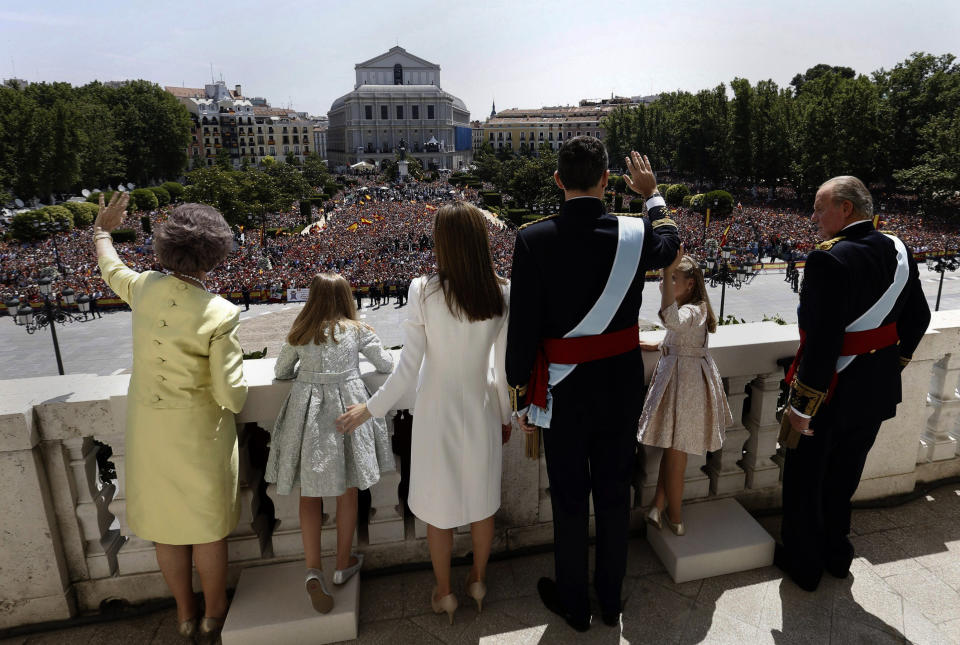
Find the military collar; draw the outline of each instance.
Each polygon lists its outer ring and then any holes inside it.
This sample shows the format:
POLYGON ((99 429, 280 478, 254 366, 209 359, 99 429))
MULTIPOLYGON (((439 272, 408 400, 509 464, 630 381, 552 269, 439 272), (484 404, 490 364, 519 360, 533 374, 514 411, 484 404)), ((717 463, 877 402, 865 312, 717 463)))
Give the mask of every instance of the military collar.
POLYGON ((865 235, 874 229, 872 222, 868 219, 854 222, 848 225, 839 232, 838 235, 842 235, 847 238, 853 238, 865 235))
POLYGON ((571 199, 564 202, 560 211, 561 216, 573 216, 577 218, 590 217, 596 218, 603 216, 606 212, 605 206, 602 200, 594 197, 585 196, 571 199))

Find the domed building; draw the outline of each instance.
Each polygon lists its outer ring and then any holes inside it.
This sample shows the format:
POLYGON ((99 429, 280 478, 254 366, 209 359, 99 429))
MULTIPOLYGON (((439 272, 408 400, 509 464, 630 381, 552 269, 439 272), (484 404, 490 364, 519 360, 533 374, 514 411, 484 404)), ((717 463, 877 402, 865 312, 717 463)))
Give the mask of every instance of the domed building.
POLYGON ((356 83, 353 91, 335 100, 328 113, 327 149, 330 167, 345 167, 361 161, 377 164, 385 160, 394 160, 403 145, 407 156, 418 159, 425 169, 460 169, 472 161, 472 134, 468 109, 461 99, 441 89, 440 66, 417 57, 397 45, 385 53, 355 66, 356 83))

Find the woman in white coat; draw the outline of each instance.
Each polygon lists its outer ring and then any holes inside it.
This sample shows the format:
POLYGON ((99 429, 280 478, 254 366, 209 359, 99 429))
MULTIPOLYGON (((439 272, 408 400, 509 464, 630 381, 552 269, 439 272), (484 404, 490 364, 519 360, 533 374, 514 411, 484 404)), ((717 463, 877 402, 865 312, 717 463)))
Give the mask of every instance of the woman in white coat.
POLYGON ((447 612, 452 623, 458 600, 451 590, 450 567, 454 528, 470 523, 475 561, 466 581, 466 592, 481 608, 486 589, 484 581, 494 530, 493 516, 500 506, 502 446, 510 437, 511 412, 504 368, 509 292, 508 282, 496 275, 490 250, 486 223, 481 211, 472 205, 460 202, 439 208, 433 227, 438 274, 418 278, 410 285, 409 318, 404 322, 405 340, 397 369, 366 404, 352 406, 337 421, 339 431, 348 433, 372 417, 383 417, 407 390, 417 387, 413 426, 408 505, 414 514, 428 524, 428 542, 437 585, 431 600, 435 613, 447 612))

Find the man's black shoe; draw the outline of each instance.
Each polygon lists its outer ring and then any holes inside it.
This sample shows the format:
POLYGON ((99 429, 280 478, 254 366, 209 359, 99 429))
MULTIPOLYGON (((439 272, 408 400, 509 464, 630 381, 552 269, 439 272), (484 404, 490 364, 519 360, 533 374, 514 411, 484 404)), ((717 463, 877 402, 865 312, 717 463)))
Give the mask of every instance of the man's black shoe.
POLYGON ((608 626, 613 627, 619 626, 620 622, 620 618, 621 612, 608 612, 604 611, 601 613, 603 622, 608 626))
POLYGON ((569 626, 579 632, 586 632, 590 627, 590 615, 578 618, 568 614, 564 609, 560 600, 559 591, 557 587, 556 582, 549 578, 544 577, 539 579, 537 586, 539 596, 545 607, 552 612, 563 618, 569 626))
POLYGON ((798 573, 793 565, 785 548, 778 542, 775 546, 774 560, 773 564, 784 572, 797 586, 806 591, 811 592, 815 591, 819 584, 822 574, 822 570, 812 571, 802 574, 798 573))

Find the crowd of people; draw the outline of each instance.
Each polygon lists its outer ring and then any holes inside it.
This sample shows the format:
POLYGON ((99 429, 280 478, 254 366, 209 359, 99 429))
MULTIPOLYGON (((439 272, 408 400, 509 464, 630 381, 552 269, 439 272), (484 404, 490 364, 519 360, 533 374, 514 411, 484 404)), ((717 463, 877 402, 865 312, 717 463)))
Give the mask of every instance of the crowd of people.
MULTIPOLYGON (((480 204, 479 191, 454 186, 444 180, 388 186, 381 177, 362 177, 336 200, 332 212, 314 209, 315 224, 306 235, 282 231, 274 238, 264 232, 277 228, 294 229, 305 224, 298 208, 267 215, 261 225, 238 230, 236 251, 207 278, 210 290, 224 294, 253 294, 253 301, 284 299, 288 289, 305 288, 316 273, 326 270, 340 272, 364 298, 378 291, 381 297, 398 296, 414 277, 432 272, 435 262, 431 232, 433 213, 440 204, 458 199, 480 204)), ((801 262, 820 240, 807 211, 767 205, 736 206, 730 217, 713 217, 705 228, 703 215, 686 208, 670 209, 688 253, 703 259, 709 252, 707 241, 726 241, 734 262, 755 264, 774 261, 801 262)), ((56 268, 54 291, 68 287, 96 298, 114 296, 100 278, 95 263, 89 258, 87 231, 75 229, 34 243, 0 242, 0 302, 12 297, 39 302, 38 279, 56 268)), ((960 248, 956 226, 907 212, 881 212, 880 228, 894 232, 917 255, 960 248)), ((116 245, 126 264, 140 271, 157 268, 149 234, 143 230, 139 217, 128 217, 124 227, 134 229, 137 241, 116 245)), ((494 260, 501 275, 509 278, 515 233, 510 227, 490 222, 489 231, 494 260)), ((148 213, 153 227, 165 220, 171 206, 148 213)))

